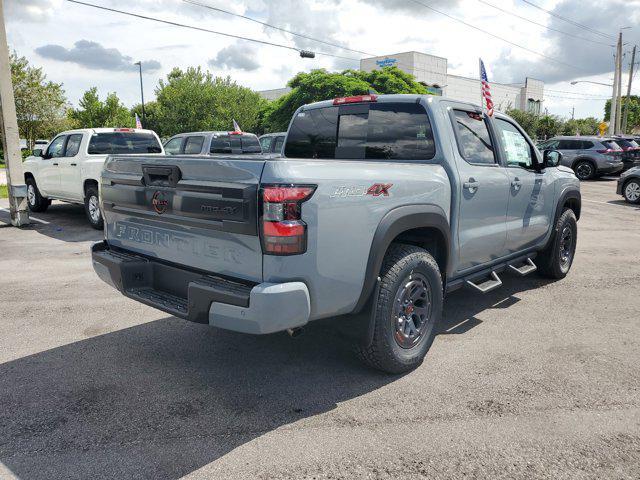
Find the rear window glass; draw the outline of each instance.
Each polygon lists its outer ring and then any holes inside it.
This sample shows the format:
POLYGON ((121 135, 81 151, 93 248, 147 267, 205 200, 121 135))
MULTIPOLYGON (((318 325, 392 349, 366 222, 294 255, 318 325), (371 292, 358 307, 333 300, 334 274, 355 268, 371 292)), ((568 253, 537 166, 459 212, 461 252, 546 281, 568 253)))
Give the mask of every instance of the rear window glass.
POLYGON ((262 149, 260 145, 259 141, 257 137, 253 135, 243 135, 241 138, 241 147, 243 153, 262 153, 262 149))
POLYGON ((455 110, 454 114, 458 136, 459 148, 464 159, 471 163, 488 164, 495 164, 495 159, 494 152, 490 136, 486 124, 481 115, 475 112, 471 112, 455 110))
POLYGON ((155 136, 149 133, 135 132, 106 132, 93 134, 89 142, 88 151, 89 154, 131 154, 160 153, 162 149, 158 140, 155 136))
POLYGON ((622 149, 618 143, 614 141, 610 140, 601 141, 603 142, 601 143, 607 148, 613 150, 622 150, 622 149))
POLYGON ((329 107, 301 112, 297 115, 289 132, 285 146, 285 155, 298 158, 379 159, 417 160, 433 158, 435 152, 435 145, 429 120, 424 108, 414 103, 382 103, 370 105, 368 109, 362 105, 352 110, 343 107, 342 114, 339 107, 329 107))

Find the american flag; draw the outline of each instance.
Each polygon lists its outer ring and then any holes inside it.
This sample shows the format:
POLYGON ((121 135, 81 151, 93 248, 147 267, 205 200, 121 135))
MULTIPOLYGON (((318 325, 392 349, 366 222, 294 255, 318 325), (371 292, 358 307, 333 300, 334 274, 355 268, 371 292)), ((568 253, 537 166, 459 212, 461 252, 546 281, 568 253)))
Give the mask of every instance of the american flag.
POLYGON ((136 128, 138 129, 142 129, 142 124, 140 119, 136 112, 135 114, 135 118, 136 128))
POLYGON ((487 116, 493 116, 494 110, 494 106, 491 95, 490 88, 485 67, 483 62, 480 58, 479 62, 480 70, 481 87, 483 100, 486 102, 487 112, 487 116))

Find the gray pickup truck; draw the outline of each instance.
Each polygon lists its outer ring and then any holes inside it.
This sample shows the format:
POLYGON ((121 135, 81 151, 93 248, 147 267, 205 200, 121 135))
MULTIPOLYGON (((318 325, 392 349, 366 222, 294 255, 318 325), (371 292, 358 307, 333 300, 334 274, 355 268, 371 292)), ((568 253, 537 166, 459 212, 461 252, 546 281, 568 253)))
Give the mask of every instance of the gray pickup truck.
POLYGON ((109 157, 101 178, 101 203, 105 219, 105 240, 92 246, 93 265, 98 275, 125 295, 181 318, 254 335, 288 330, 292 334, 311 321, 331 317, 356 336, 359 354, 368 364, 387 372, 403 372, 419 366, 434 339, 441 318, 444 295, 462 286, 483 294, 503 284, 499 276, 505 269, 521 276, 537 270, 555 279, 565 277, 574 259, 581 202, 579 182, 571 170, 559 165, 561 154, 554 151, 539 152, 515 120, 498 113, 489 119, 477 106, 430 96, 408 95, 363 95, 304 105, 292 116, 283 157, 221 156, 109 157))

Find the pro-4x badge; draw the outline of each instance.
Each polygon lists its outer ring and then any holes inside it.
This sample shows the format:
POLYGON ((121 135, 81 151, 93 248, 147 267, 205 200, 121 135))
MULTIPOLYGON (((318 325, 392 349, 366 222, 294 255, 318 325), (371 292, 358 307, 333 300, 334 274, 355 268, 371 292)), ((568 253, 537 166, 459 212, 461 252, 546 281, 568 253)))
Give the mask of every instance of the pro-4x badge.
POLYGON ((151 202, 153 209, 159 214, 163 214, 167 209, 169 203, 167 199, 165 198, 165 194, 161 191, 156 191, 153 195, 151 202))
POLYGON ((330 197, 333 198, 338 197, 342 198, 351 197, 356 197, 369 195, 374 196, 390 196, 389 189, 394 185, 390 183, 375 183, 369 187, 363 186, 341 186, 337 187, 330 197))

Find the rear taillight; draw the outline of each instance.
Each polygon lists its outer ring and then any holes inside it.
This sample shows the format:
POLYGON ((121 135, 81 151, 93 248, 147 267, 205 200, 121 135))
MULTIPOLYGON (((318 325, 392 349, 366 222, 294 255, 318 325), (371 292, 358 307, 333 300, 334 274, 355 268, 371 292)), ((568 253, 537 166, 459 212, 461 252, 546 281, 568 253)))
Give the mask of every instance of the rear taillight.
POLYGON ((261 209, 261 236, 263 253, 271 255, 295 255, 305 253, 307 244, 307 226, 301 219, 301 204, 310 198, 316 189, 316 185, 265 185, 260 189, 261 209))
POLYGON ((615 151, 609 148, 607 149, 605 149, 597 150, 598 153, 610 155, 614 155, 615 153, 615 151))
POLYGON ((377 102, 377 95, 373 94, 368 94, 366 95, 352 96, 335 98, 333 101, 333 105, 337 105, 353 103, 373 102, 377 102))

